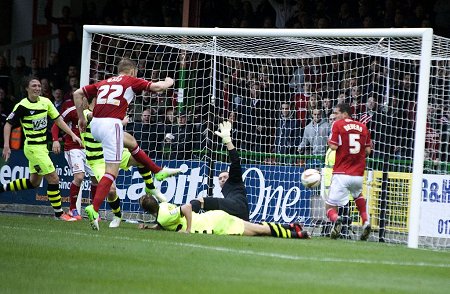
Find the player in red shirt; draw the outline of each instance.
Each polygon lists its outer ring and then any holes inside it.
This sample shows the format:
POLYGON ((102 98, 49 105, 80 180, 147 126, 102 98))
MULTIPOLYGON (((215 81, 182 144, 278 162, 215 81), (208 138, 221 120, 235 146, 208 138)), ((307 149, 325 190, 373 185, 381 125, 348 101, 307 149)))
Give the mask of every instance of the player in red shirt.
POLYGON ((338 216, 337 207, 347 205, 349 201, 349 192, 353 196, 356 206, 360 214, 363 224, 363 232, 360 238, 362 240, 367 240, 369 236, 371 229, 366 208, 366 201, 362 194, 363 177, 366 163, 365 157, 371 153, 371 141, 370 134, 366 126, 362 123, 351 119, 351 107, 347 104, 343 103, 337 105, 334 112, 336 119, 332 126, 330 137, 328 143, 330 148, 336 151, 336 158, 329 193, 326 202, 326 213, 330 221, 334 223, 331 234, 331 238, 335 239, 339 237, 341 231, 342 223, 341 217, 338 216))
MULTIPOLYGON (((82 218, 76 208, 76 203, 80 188, 86 173, 91 176, 91 196, 95 195, 97 185, 97 181, 93 173, 86 160, 86 155, 83 149, 83 147, 73 141, 66 133, 63 137, 64 143, 64 156, 73 174, 73 180, 70 186, 69 199, 70 206, 69 209, 69 215, 77 220, 81 220, 82 218)), ((71 129, 73 133, 80 137, 80 133, 78 127, 78 117, 74 103, 72 99, 63 102, 60 113, 62 118, 71 129)), ((54 123, 51 130, 53 143, 52 149, 55 154, 59 154, 61 151, 61 146, 59 142, 59 127, 54 123)))
MULTIPOLYGON (((98 230, 98 211, 109 191, 112 184, 118 175, 119 167, 122 157, 124 142, 123 138, 124 134, 122 121, 126 115, 129 104, 135 96, 143 91, 149 91, 158 92, 166 90, 174 84, 173 78, 166 77, 164 81, 153 82, 142 79, 136 77, 137 71, 136 63, 130 59, 124 58, 117 65, 118 71, 118 75, 114 76, 91 85, 85 86, 75 91, 73 95, 76 108, 79 119, 78 124, 81 132, 85 131, 87 123, 83 113, 83 98, 85 97, 90 100, 96 97, 96 104, 93 111, 93 118, 90 124, 92 134, 95 139, 102 143, 104 156, 106 165, 104 175, 99 182, 93 203, 84 209, 87 214, 91 225, 94 230, 98 230)), ((133 146, 125 146, 129 150, 136 161, 148 168, 154 173, 157 180, 161 180, 169 176, 179 173, 180 169, 163 169, 155 164, 137 145, 133 146)))

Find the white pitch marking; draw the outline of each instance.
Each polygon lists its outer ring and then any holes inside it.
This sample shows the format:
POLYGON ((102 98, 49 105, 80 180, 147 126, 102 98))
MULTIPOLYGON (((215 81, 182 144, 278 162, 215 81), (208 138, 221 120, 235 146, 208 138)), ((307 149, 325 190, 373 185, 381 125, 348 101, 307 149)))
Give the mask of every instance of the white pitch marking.
POLYGON ((339 263, 370 264, 402 266, 423 267, 450 268, 450 264, 443 264, 439 263, 437 264, 422 262, 397 262, 382 260, 374 261, 362 259, 324 258, 319 257, 297 256, 274 253, 261 252, 249 250, 230 249, 230 248, 214 246, 207 246, 198 244, 177 242, 173 242, 149 239, 145 240, 121 236, 107 236, 91 233, 67 231, 53 230, 48 230, 33 228, 16 227, 0 225, 1 228, 6 229, 16 230, 18 229, 28 231, 48 232, 60 234, 66 234, 90 237, 99 237, 110 238, 118 240, 137 241, 152 243, 158 243, 198 249, 222 252, 233 254, 253 256, 271 257, 279 259, 293 260, 310 261, 320 262, 339 263))

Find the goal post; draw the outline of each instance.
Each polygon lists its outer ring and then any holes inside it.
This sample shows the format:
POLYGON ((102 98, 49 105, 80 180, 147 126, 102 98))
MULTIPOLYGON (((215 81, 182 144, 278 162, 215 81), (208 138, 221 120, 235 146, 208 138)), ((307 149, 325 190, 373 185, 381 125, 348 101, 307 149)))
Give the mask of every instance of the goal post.
MULTIPOLYGON (((450 71, 449 39, 433 35, 432 29, 423 28, 391 29, 255 29, 141 27, 84 25, 80 86, 114 75, 114 66, 121 57, 130 57, 138 63, 139 77, 156 80, 169 76, 174 77, 176 86, 166 93, 145 93, 137 96, 128 113, 134 120, 128 129, 159 164, 188 167, 190 172, 157 184, 171 201, 181 205, 198 196, 220 196, 216 174, 227 167, 226 151, 214 135, 218 122, 224 119, 233 119, 233 136, 242 158, 252 221, 302 221, 317 234, 327 234, 313 229, 326 222, 320 190, 306 190, 300 183, 300 174, 306 168, 322 168, 325 152, 320 147, 329 129, 327 102, 333 105, 341 99, 352 104, 354 118, 371 124, 375 145, 375 155, 368 158, 368 172, 364 192, 374 216, 371 220, 374 230, 370 240, 406 244, 413 249, 419 246, 450 247, 450 216, 446 233, 429 237, 421 235, 421 212, 424 172, 424 163, 432 165, 432 175, 449 176, 448 150, 430 143, 430 121, 428 105, 444 108, 448 88, 440 69, 450 71), (324 124, 319 140, 305 137, 315 107, 320 108, 324 124), (153 128, 144 128, 139 120, 145 109, 151 111, 153 128), (371 111, 368 106, 371 98, 377 106, 371 111), (283 105, 289 113, 284 118, 283 105), (169 122, 175 113, 175 122, 169 122), (181 100, 184 106, 178 110, 181 100)), ((144 192, 134 169, 117 179, 125 210, 140 213, 135 199, 144 192)), ((436 128, 440 140, 446 129, 440 124, 436 128)), ((354 219, 351 225, 360 231, 359 219, 354 219)))

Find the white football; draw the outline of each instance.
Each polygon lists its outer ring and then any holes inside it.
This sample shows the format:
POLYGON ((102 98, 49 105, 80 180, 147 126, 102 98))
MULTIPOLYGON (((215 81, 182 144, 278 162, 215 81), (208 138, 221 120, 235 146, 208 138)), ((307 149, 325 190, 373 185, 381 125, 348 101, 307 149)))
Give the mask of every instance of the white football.
POLYGON ((315 169, 307 169, 302 173, 301 177, 301 181, 304 186, 308 188, 313 188, 319 186, 321 182, 321 175, 319 171, 315 169))

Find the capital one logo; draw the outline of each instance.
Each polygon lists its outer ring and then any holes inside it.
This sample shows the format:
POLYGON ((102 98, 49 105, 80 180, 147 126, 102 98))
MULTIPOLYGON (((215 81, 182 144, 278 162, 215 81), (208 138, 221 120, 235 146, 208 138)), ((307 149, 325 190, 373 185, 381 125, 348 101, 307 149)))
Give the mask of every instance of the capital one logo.
MULTIPOLYGON (((243 179, 246 184, 248 197, 250 204, 250 219, 266 220, 271 217, 276 221, 291 222, 300 218, 300 210, 299 206, 302 198, 302 192, 299 186, 295 183, 284 182, 284 185, 280 185, 280 179, 267 180, 262 170, 256 167, 252 167, 245 170, 243 174, 243 179)), ((189 169, 187 165, 183 164, 181 168, 188 171, 175 177, 168 178, 161 182, 155 181, 155 186, 159 188, 166 197, 168 201, 178 204, 184 204, 195 198, 208 196, 208 180, 206 175, 201 174, 201 167, 196 167, 189 169)), ((145 183, 136 180, 141 178, 140 174, 136 171, 134 171, 131 178, 132 184, 121 187, 117 187, 117 194, 122 200, 126 196, 132 200, 138 200, 144 193, 145 183)), ((214 197, 222 197, 221 190, 218 181, 218 177, 214 175, 213 182, 213 193, 214 197)), ((280 177, 279 173, 276 177, 280 177)))

